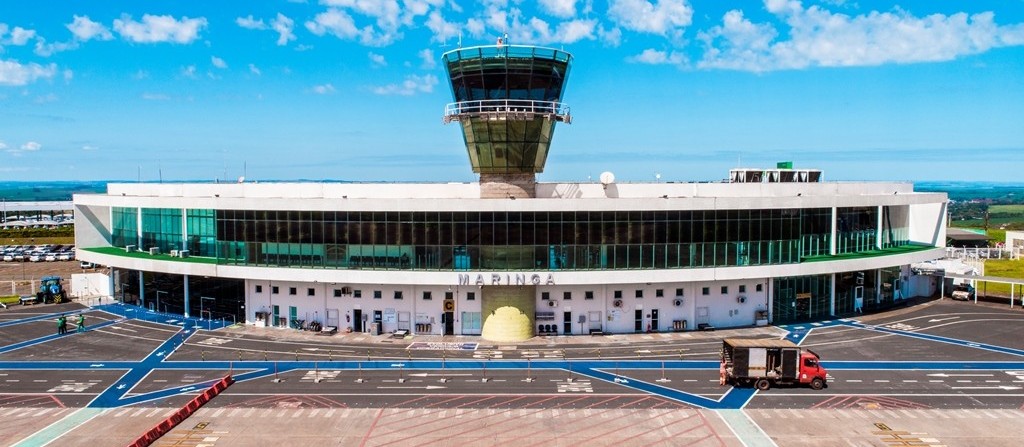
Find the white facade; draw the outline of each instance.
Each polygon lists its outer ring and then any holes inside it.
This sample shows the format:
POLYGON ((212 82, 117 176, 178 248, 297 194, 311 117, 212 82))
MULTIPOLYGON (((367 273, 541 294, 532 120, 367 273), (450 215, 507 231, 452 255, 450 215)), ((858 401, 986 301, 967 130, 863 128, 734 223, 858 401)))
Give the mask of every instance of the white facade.
POLYGON ((265 323, 256 317, 278 307, 280 317, 305 319, 345 328, 359 328, 354 319, 357 312, 370 322, 379 311, 385 332, 403 328, 418 333, 443 334, 444 297, 450 292, 454 300, 454 334, 479 334, 479 327, 464 318, 481 312, 485 291, 490 287, 535 287, 537 324, 556 325, 558 334, 566 333, 660 331, 694 328, 699 322, 718 327, 750 326, 772 308, 772 278, 801 276, 900 267, 903 272, 899 296, 903 298, 931 293, 929 282, 911 280, 908 265, 941 257, 944 252, 946 194, 916 193, 910 183, 829 183, 632 183, 605 185, 597 183, 539 183, 536 199, 480 199, 480 185, 471 183, 438 184, 260 183, 220 184, 110 184, 106 195, 75 195, 77 258, 82 260, 122 269, 203 277, 244 279, 245 321, 265 323), (873 207, 889 207, 888 218, 906 230, 909 242, 933 248, 888 254, 788 264, 702 268, 577 271, 438 271, 350 269, 310 269, 201 263, 165 258, 130 257, 112 253, 98 253, 87 248, 110 246, 112 207, 203 209, 338 211, 503 211, 742 210, 747 209, 873 207))

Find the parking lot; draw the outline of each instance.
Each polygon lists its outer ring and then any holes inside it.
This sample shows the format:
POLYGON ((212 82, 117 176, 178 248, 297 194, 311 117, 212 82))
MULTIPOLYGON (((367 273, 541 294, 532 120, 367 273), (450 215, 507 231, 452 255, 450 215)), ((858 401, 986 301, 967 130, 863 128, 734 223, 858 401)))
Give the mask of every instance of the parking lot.
POLYGON ((0 261, 7 262, 44 262, 71 261, 75 259, 74 244, 65 245, 61 244, 47 244, 45 245, 0 245, 0 261))

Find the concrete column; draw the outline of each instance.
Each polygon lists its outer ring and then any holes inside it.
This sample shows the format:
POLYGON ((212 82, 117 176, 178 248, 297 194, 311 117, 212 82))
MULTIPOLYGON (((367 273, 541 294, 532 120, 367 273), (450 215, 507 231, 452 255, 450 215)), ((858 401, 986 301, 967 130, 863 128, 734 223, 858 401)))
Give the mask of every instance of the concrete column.
MULTIPOLYGON (((183 299, 184 301, 184 307, 183 316, 187 318, 190 316, 189 313, 189 279, 188 275, 183 275, 183 279, 184 295, 183 299)), ((200 319, 202 316, 200 314, 200 319)))
POLYGON ((834 316, 836 314, 835 310, 836 292, 836 274, 832 272, 830 282, 830 302, 829 306, 830 310, 830 316, 834 316))
POLYGON ((182 214, 182 234, 181 243, 179 249, 182 250, 186 250, 187 248, 188 221, 187 218, 187 209, 184 208, 181 210, 182 214))
MULTIPOLYGON (((773 290, 773 281, 770 277, 766 279, 766 286, 767 298, 768 307, 767 307, 769 322, 770 323, 774 321, 773 308, 774 297, 773 290)), ((834 244, 833 247, 834 250, 834 244)))
POLYGON ((143 226, 142 217, 142 206, 137 209, 137 242, 136 246, 138 250, 143 251, 147 248, 142 246, 142 230, 143 226))
POLYGON ((877 206, 876 219, 876 230, 875 249, 882 249, 882 225, 883 221, 882 217, 883 209, 882 205, 877 206))
POLYGON ((139 271, 139 305, 145 308, 145 301, 144 280, 144 272, 139 271))
POLYGON ((875 299, 876 303, 880 301, 882 288, 881 285, 881 270, 876 268, 875 289, 875 299))
POLYGON ((831 207, 831 226, 830 249, 830 255, 836 255, 837 251, 837 207, 831 207))

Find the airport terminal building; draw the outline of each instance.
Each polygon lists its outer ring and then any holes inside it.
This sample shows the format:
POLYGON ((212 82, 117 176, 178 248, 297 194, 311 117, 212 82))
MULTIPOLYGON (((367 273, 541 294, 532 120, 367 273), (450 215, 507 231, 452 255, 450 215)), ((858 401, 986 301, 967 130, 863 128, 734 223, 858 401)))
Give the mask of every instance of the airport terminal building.
POLYGON ((888 306, 904 298, 933 293, 932 278, 913 276, 910 264, 943 257, 947 195, 915 192, 909 183, 824 182, 820 171, 791 168, 734 169, 726 181, 711 183, 618 183, 609 172, 594 182, 539 183, 556 125, 571 123, 570 109, 560 101, 573 57, 563 51, 536 47, 499 45, 456 49, 443 56, 455 102, 445 107, 444 122, 461 126, 472 168, 481 180, 473 183, 235 183, 109 184, 107 194, 75 195, 77 258, 106 266, 112 296, 160 311, 232 319, 258 325, 293 327, 313 321, 345 331, 406 331, 419 334, 479 335, 495 341, 515 341, 538 335, 669 331, 820 320, 888 306))

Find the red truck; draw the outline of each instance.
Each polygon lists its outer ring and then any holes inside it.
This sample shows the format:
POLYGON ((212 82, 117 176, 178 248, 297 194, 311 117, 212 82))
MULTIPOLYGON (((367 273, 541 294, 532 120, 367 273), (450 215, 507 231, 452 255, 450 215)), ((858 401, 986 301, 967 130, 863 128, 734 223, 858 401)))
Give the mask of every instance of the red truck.
POLYGON ((722 371, 726 383, 738 386, 753 386, 760 390, 766 390, 775 385, 792 385, 796 384, 807 385, 818 391, 827 385, 827 370, 820 365, 820 357, 812 351, 802 348, 787 340, 781 339, 724 339, 721 357, 722 371))

